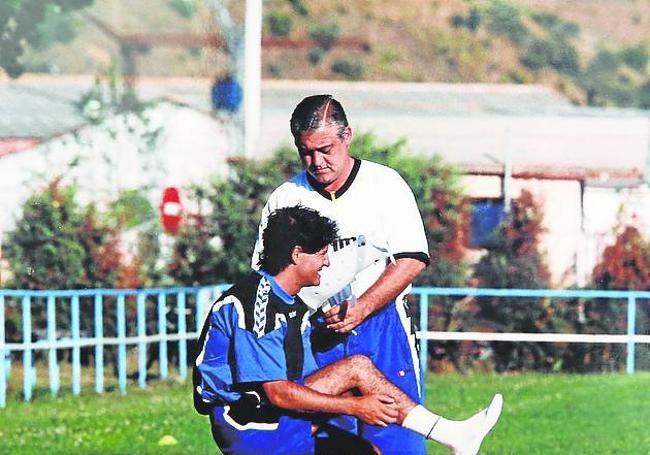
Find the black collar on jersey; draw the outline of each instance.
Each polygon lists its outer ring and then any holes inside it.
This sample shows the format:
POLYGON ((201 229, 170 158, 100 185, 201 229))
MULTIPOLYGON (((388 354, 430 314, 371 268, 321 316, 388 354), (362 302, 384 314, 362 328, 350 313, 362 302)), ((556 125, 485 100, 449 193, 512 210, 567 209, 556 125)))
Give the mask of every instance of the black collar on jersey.
POLYGON ((340 198, 349 188, 355 179, 358 173, 361 163, 361 159, 353 158, 354 162, 353 167, 347 179, 343 185, 339 190, 332 192, 326 191, 323 186, 323 185, 316 181, 313 177, 309 172, 306 173, 308 181, 317 193, 329 200, 334 200, 340 198))

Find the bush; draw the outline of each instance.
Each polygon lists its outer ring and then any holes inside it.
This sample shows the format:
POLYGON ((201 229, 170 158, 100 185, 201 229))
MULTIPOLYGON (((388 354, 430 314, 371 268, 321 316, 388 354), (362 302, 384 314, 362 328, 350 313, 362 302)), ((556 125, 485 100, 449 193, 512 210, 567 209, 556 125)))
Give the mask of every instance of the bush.
MULTIPOLYGON (((495 231, 493 248, 475 265, 474 274, 479 286, 490 288, 546 288, 549 284, 550 274, 539 249, 540 237, 543 231, 542 227, 543 213, 530 192, 523 190, 520 198, 513 201, 511 212, 504 223, 495 231)), ((551 323, 549 316, 553 311, 549 303, 540 299, 524 298, 504 302, 498 298, 488 297, 477 298, 478 310, 474 318, 484 321, 496 331, 533 333, 547 330, 551 323)), ((516 343, 495 342, 490 344, 494 356, 495 368, 499 371, 530 369, 550 369, 553 365, 552 345, 532 343, 516 343)))
POLYGON ((546 37, 530 37, 525 40, 520 61, 527 67, 534 70, 550 67, 561 73, 576 77, 580 69, 579 53, 572 41, 578 36, 580 29, 575 23, 565 21, 555 14, 539 12, 531 12, 531 18, 546 30, 546 37))
POLYGON ((76 194, 74 187, 62 187, 59 180, 54 180, 44 191, 29 198, 22 207, 22 217, 17 221, 15 229, 7 234, 7 245, 5 252, 12 275, 11 285, 23 289, 67 289, 112 287, 133 287, 141 285, 142 281, 137 271, 132 270, 137 261, 127 261, 119 246, 121 234, 93 205, 82 207, 78 205, 75 198, 76 194))
POLYGON ((266 21, 268 25, 270 31, 273 36, 281 37, 285 37, 291 34, 293 26, 293 19, 291 15, 285 12, 279 11, 271 11, 266 17, 266 21))
POLYGON ((534 38, 528 41, 522 52, 521 61, 525 66, 533 70, 538 70, 547 67, 551 67, 564 74, 575 75, 579 72, 579 56, 577 50, 569 43, 557 39, 548 40, 540 38, 534 38))
POLYGON ((43 193, 32 196, 22 207, 22 218, 16 222, 16 227, 7 236, 6 248, 4 252, 12 274, 11 286, 23 289, 75 288, 83 278, 86 253, 78 240, 84 221, 84 214, 75 201, 75 192, 73 188, 61 188, 58 181, 54 181, 43 193))
POLYGON ((352 80, 358 80, 363 77, 364 69, 362 64, 360 61, 343 58, 339 58, 334 61, 331 66, 332 73, 340 74, 352 80))
POLYGON ((320 47, 316 47, 316 48, 311 49, 308 54, 308 59, 312 65, 316 65, 319 64, 327 53, 325 49, 320 47))
POLYGON ((623 62, 628 66, 641 73, 646 73, 648 62, 650 58, 648 46, 642 44, 638 44, 622 49, 620 55, 623 62))
POLYGON ((520 9, 516 2, 509 0, 491 0, 486 11, 488 26, 493 33, 507 37, 513 42, 518 44, 522 43, 529 33, 522 20, 522 14, 520 9))
POLYGON ((459 14, 456 14, 451 17, 449 21, 451 26, 455 28, 460 28, 464 27, 465 23, 465 17, 459 14))
POLYGON ((335 44, 340 34, 340 28, 338 24, 334 23, 330 23, 328 24, 318 24, 311 27, 309 31, 309 37, 313 40, 322 48, 328 50, 335 44))
POLYGON ((459 15, 460 14, 453 15, 450 19, 450 24, 455 28, 466 28, 473 32, 477 30, 480 24, 481 20, 481 14, 479 8, 475 6, 471 6, 467 16, 459 15))
POLYGON ((637 101, 635 97, 635 87, 631 84, 630 80, 620 75, 620 69, 624 62, 620 54, 614 50, 606 49, 599 49, 584 73, 582 79, 582 85, 587 94, 587 102, 592 105, 602 105, 633 106, 637 101))
POLYGON ((523 65, 533 70, 538 70, 550 65, 553 51, 550 43, 544 39, 536 38, 529 41, 523 50, 520 60, 523 65))
POLYGON ((291 6, 296 13, 302 16, 308 16, 309 14, 309 10, 306 4, 305 5, 305 0, 288 0, 291 6))
MULTIPOLYGON (((593 270, 591 287, 596 289, 613 290, 650 290, 650 245, 636 228, 628 226, 622 229, 613 244, 605 249, 600 260, 593 270)), ((580 302, 566 318, 570 320, 576 333, 626 333, 626 306, 619 300, 599 300, 580 302)), ((618 370, 624 366, 625 347, 620 345, 598 345, 588 350, 583 346, 569 346, 562 366, 569 371, 592 372, 618 370)), ((650 319, 650 307, 644 302, 640 302, 641 313, 638 318, 650 319)))
POLYGON ((187 18, 194 16, 197 12, 197 4, 195 0, 166 0, 169 7, 182 17, 187 18))
POLYGON ((552 13, 540 12, 531 12, 530 17, 538 24, 548 31, 548 33, 566 41, 577 37, 580 33, 580 29, 578 25, 572 22, 566 21, 561 18, 557 15, 552 13))
POLYGON ((639 108, 646 109, 650 110, 650 78, 639 88, 639 94, 638 98, 639 100, 639 108))
POLYGON ((645 290, 650 289, 650 245, 642 236, 638 229, 628 226, 623 229, 616 239, 614 245, 605 248, 601 260, 594 269, 593 274, 594 285, 599 289, 638 290, 645 290))

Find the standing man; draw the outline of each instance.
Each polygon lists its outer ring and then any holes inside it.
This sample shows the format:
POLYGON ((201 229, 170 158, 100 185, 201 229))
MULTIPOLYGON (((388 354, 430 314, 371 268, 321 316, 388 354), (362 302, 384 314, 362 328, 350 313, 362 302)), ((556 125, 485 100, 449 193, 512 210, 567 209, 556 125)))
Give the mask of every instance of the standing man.
MULTIPOLYGON (((420 372, 414 334, 404 298, 413 280, 429 263, 428 247, 421 217, 412 191, 397 172, 385 166, 352 157, 349 152, 353 134, 342 105, 330 95, 314 95, 301 100, 292 114, 290 128, 305 170, 272 192, 262 214, 260 232, 253 257, 253 265, 257 264, 261 246, 261 237, 268 215, 277 208, 302 204, 336 221, 340 234, 332 246, 334 250, 348 247, 361 238, 388 252, 392 260, 379 261, 361 271, 352 284, 354 298, 327 311, 325 317, 333 339, 338 334, 339 342, 316 354, 318 366, 323 367, 346 356, 359 354, 369 357, 379 370, 415 402, 421 404, 420 372)), ((390 425, 385 428, 360 423, 357 430, 359 435, 375 444, 382 452, 390 454, 425 454, 424 438, 397 425, 390 425)), ((339 266, 333 261, 329 269, 335 275, 339 266)))

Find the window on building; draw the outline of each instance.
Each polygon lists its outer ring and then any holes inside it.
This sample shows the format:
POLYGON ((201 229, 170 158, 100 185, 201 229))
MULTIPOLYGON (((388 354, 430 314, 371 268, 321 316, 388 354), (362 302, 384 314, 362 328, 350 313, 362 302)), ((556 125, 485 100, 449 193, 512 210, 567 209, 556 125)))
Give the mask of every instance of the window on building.
POLYGON ((502 198, 497 199, 475 199, 471 201, 472 210, 471 214, 470 239, 470 246, 476 248, 488 248, 492 247, 492 235, 496 228, 504 219, 504 203, 502 198))

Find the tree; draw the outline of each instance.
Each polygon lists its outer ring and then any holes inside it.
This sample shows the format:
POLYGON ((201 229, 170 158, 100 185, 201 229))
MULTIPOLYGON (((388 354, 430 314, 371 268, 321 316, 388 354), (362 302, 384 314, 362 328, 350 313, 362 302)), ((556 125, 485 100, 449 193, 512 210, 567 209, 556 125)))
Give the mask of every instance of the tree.
POLYGON ((522 19, 522 11, 518 3, 511 0, 490 0, 487 5, 485 13, 489 29, 495 34, 505 36, 514 43, 519 44, 528 36, 528 30, 522 19))
POLYGON ((617 49, 613 48, 601 48, 592 59, 583 74, 580 83, 586 91, 588 104, 604 106, 611 105, 627 107, 639 107, 643 108, 648 105, 646 92, 647 88, 643 83, 648 80, 647 64, 649 51, 647 45, 639 44, 617 49))
MULTIPOLYGON (((593 270, 591 286, 596 289, 613 290, 650 290, 650 243, 644 238, 636 227, 626 226, 620 229, 613 245, 606 247, 600 260, 593 270)), ((579 302, 574 307, 566 312, 565 318, 570 322, 577 333, 626 333, 626 304, 620 300, 599 300, 579 302)), ((617 370, 622 367, 625 356, 625 346, 598 344, 588 348, 583 345, 570 346, 564 357, 564 369, 581 372, 596 371, 617 370)), ((644 301, 639 301, 639 305, 642 311, 640 318, 650 319, 650 306, 644 301)))
POLYGON ((600 289, 620 289, 645 290, 650 289, 650 246, 636 227, 626 226, 617 237, 614 244, 605 248, 601 260, 595 267, 593 273, 594 285, 600 289))
POLYGON ((56 41, 69 41, 73 35, 69 12, 80 9, 92 4, 94 0, 3 0, 0 4, 0 66, 11 78, 17 78, 24 72, 25 68, 21 59, 28 46, 38 48, 50 45, 56 41))
POLYGON ((23 289, 71 289, 93 287, 124 287, 138 283, 137 276, 132 274, 119 246, 120 235, 119 230, 108 223, 93 205, 82 207, 75 201, 76 189, 71 186, 62 186, 59 179, 55 179, 41 192, 30 197, 22 207, 22 217, 17 221, 14 230, 8 233, 5 252, 12 275, 11 286, 23 289))
MULTIPOLYGON (((491 288, 545 288, 549 286, 550 275, 540 250, 540 237, 543 232, 542 224, 543 212, 531 193, 523 190, 519 199, 513 201, 511 213, 495 232, 493 246, 474 268, 474 275, 480 287, 491 288)), ((498 331, 509 332, 541 332, 550 327, 552 311, 549 301, 529 298, 502 300, 490 297, 477 298, 478 310, 475 318, 498 331)), ((497 342, 490 344, 494 354, 495 368, 499 371, 528 368, 548 368, 552 366, 552 358, 550 348, 546 345, 531 343, 512 343, 497 342)))
POLYGON ((75 241, 83 223, 83 213, 74 200, 74 188, 60 188, 59 182, 55 180, 46 190, 29 198, 23 206, 22 217, 16 224, 15 229, 7 234, 5 253, 13 277, 11 285, 22 289, 45 289, 51 286, 55 288, 73 288, 82 280, 85 252, 79 243, 75 241))

